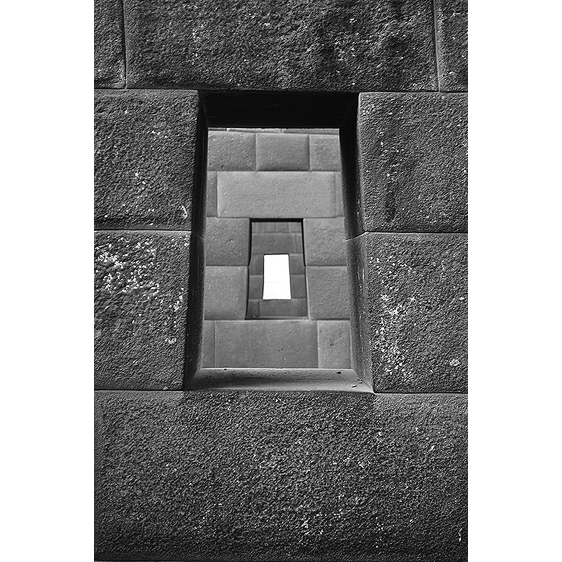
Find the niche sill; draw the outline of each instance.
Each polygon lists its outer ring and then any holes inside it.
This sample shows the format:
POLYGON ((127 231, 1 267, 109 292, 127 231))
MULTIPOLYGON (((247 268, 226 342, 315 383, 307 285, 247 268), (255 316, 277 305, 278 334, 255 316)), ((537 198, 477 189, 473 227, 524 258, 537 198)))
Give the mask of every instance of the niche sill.
POLYGON ((262 368, 209 368, 198 370, 192 380, 186 385, 185 390, 194 391, 198 390, 277 391, 321 391, 359 393, 373 393, 372 389, 359 379, 355 371, 351 369, 326 369, 300 368, 284 369, 262 368))

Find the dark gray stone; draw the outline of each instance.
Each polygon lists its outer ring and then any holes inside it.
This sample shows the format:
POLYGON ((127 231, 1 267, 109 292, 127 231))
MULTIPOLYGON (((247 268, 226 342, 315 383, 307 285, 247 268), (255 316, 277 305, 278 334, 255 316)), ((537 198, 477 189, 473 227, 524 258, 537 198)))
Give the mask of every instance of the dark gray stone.
MULTIPOLYGON (((242 321, 224 321, 215 323, 215 367, 294 368, 314 368, 318 366, 317 353, 317 332, 316 323, 308 320, 246 320, 242 321)), ((293 300, 288 300, 284 303, 292 304, 293 300)), ((265 303, 274 301, 261 301, 260 306, 265 303)))
POLYGON ((147 0, 125 0, 125 16, 128 83, 130 87, 185 87, 195 89, 225 90, 360 91, 433 89, 437 87, 433 35, 434 26, 431 0, 378 1, 360 0, 351 3, 329 0, 319 3, 302 0, 293 0, 277 5, 265 4, 258 0, 242 2, 220 3, 211 0, 170 2, 147 0))
POLYGON ((250 253, 250 223, 249 219, 236 218, 235 219, 225 218, 217 218, 209 217, 206 222, 205 240, 206 244, 206 265, 232 265, 247 266, 249 261, 250 253))
POLYGON ((95 222, 104 228, 170 228, 190 230, 192 221, 192 205, 194 184, 198 107, 198 92, 150 91, 125 92, 109 91, 97 91, 95 109, 96 124, 95 137, 95 222))
POLYGON ((462 94, 409 94, 377 93, 360 95, 358 122, 358 139, 360 184, 363 198, 363 229, 357 231, 445 232, 467 232, 467 97, 462 94))
POLYGON ((440 89, 448 91, 467 91, 468 85, 468 0, 435 0, 439 77, 440 89))
POLYGON ((95 386, 100 389, 181 389, 183 380, 190 263, 190 234, 127 232, 102 232, 96 232, 95 257, 95 386))
POLYGON ((121 0, 94 0, 94 86, 100 88, 121 88, 125 86, 125 59, 123 49, 122 20, 123 16, 121 0))
POLYGON ((97 392, 96 560, 157 560, 357 562, 462 562, 467 560, 467 521, 466 396, 457 395, 383 395, 324 392, 195 391, 189 392, 97 392))
POLYGON ((352 300, 358 303, 360 342, 353 341, 354 347, 361 350, 361 359, 355 367, 365 381, 369 382, 372 373, 373 389, 378 392, 467 392, 467 236, 463 234, 386 234, 366 233, 348 242, 348 254, 355 254, 351 261, 352 276, 355 280, 353 289, 356 295, 352 300))

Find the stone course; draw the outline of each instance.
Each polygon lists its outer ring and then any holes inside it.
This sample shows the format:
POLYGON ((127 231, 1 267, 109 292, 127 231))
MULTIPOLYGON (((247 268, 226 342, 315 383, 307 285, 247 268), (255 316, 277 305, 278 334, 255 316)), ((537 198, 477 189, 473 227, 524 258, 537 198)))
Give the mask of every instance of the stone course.
POLYGON ((304 0, 292 0, 275 8, 257 0, 217 4, 214 0, 168 2, 143 0, 125 0, 125 32, 127 40, 127 78, 130 88, 178 87, 208 90, 309 91, 315 92, 338 91, 420 90, 435 89, 437 85, 434 39, 434 24, 431 0, 378 1, 360 0, 350 4, 335 0, 325 0, 321 4, 304 0))
POLYGON ((194 392, 138 393, 97 392, 96 405, 96 437, 98 461, 96 471, 96 560, 229 560, 329 562, 383 560, 390 562, 466 562, 467 504, 466 396, 456 395, 380 395, 324 392, 205 391, 194 392))

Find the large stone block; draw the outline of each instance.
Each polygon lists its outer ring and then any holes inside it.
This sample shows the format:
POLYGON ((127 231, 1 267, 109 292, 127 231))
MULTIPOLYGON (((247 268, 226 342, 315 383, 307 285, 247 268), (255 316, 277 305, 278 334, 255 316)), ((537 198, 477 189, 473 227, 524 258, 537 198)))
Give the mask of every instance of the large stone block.
POLYGON ((191 228, 196 152, 198 108, 198 92, 162 91, 144 91, 130 92, 97 91, 95 109, 95 222, 105 228, 174 228, 187 230, 191 228))
POLYGON ((249 219, 216 218, 208 217, 206 223, 205 239, 206 245, 206 265, 231 265, 248 266, 250 255, 250 224, 249 219))
POLYGON ((95 258, 95 388, 120 389, 181 389, 183 380, 190 262, 190 234, 127 232, 102 232, 96 232, 95 258))
POLYGON ((242 319, 246 318, 247 294, 247 285, 248 279, 247 267, 235 266, 206 266, 205 271, 205 281, 204 302, 205 320, 231 320, 242 319))
POLYGON ((352 260, 353 275, 363 279, 362 284, 354 283, 354 291, 363 293, 357 297, 361 309, 359 319, 362 342, 358 346, 362 351, 362 358, 357 367, 366 381, 372 376, 374 390, 381 392, 467 392, 467 236, 462 234, 386 234, 366 233, 349 242, 348 253, 364 255, 352 260), (363 263, 362 271, 356 271, 356 263, 363 263))
POLYGON ((339 142, 339 137, 335 135, 310 135, 310 170, 317 171, 341 171, 341 160, 339 142))
POLYGON ((348 279, 347 268, 340 266, 308 266, 307 270, 308 292, 308 302, 311 319, 350 319, 348 279))
POLYGON ((468 85, 468 0, 436 0, 435 4, 438 54, 438 65, 440 89, 452 91, 467 91, 468 85))
POLYGON ((467 228, 467 100, 464 94, 416 94, 375 93, 361 95, 358 118, 359 175, 363 209, 357 212, 363 216, 363 231, 437 232, 465 232, 467 228))
POLYGON ((308 135, 296 134, 263 133, 257 135, 257 170, 282 171, 301 171, 309 169, 309 146, 308 135))
POLYGON ((256 141, 255 134, 242 132, 220 131, 209 131, 208 148, 208 169, 217 171, 256 170, 256 141))
POLYGON ((360 0, 349 4, 336 0, 327 0, 320 5, 306 0, 292 0, 282 5, 271 5, 255 0, 217 4, 213 0, 168 2, 143 0, 125 0, 125 25, 127 41, 128 81, 130 87, 186 87, 196 89, 242 90, 337 91, 417 90, 437 88, 431 0, 380 1, 360 0))
POLYGON ((218 172, 218 217, 229 217, 274 218, 331 217, 335 216, 335 182, 333 172, 320 172, 313 174, 306 172, 218 172))
POLYGON ((101 88, 121 88, 125 86, 125 59, 123 48, 122 21, 123 17, 122 4, 121 0, 94 0, 94 86, 101 88))
POLYGON ((216 322, 216 338, 215 367, 292 368, 314 368, 318 366, 317 351, 317 334, 316 323, 306 320, 247 320, 239 322, 216 322))
POLYGON ((304 229, 305 255, 307 265, 346 265, 345 243, 344 220, 342 216, 337 218, 321 219, 304 219, 303 223, 304 229))
POLYGON ((318 363, 319 368, 344 369, 349 369, 351 364, 350 343, 350 321, 317 321, 318 339, 318 363))
POLYGON ((96 560, 125 560, 288 561, 329 562, 378 560, 388 562, 465 562, 467 558, 467 501, 466 396, 456 395, 383 395, 324 392, 204 391, 184 392, 98 392, 96 398, 96 560))

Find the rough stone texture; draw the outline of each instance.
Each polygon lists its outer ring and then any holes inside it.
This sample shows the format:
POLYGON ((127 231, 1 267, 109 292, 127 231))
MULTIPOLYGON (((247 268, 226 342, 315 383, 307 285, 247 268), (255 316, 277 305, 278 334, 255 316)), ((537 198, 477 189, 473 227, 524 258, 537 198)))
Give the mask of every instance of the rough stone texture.
POLYGON ((249 133, 237 132, 209 131, 208 140, 208 169, 217 171, 230 170, 256 170, 256 143, 255 134, 249 133))
POLYGON ((466 396, 457 395, 382 395, 323 392, 192 392, 128 393, 97 392, 96 559, 107 560, 307 561, 461 562, 467 560, 466 443, 466 396))
POLYGON ((206 185, 207 183, 207 190, 206 213, 207 217, 217 217, 217 172, 208 171, 206 185))
POLYGON ((97 232, 95 250, 95 386, 101 389, 181 389, 183 380, 187 308, 187 292, 190 263, 190 234, 123 232, 97 232))
POLYGON ((464 94, 409 94, 377 93, 360 95, 358 122, 358 138, 360 185, 363 201, 363 230, 368 231, 439 232, 467 232, 467 100, 464 94))
POLYGON ((343 217, 327 219, 304 219, 303 223, 304 231, 305 257, 307 265, 316 265, 320 266, 329 265, 346 265, 344 222, 343 217))
POLYGON ((239 319, 244 319, 246 315, 247 289, 247 267, 235 266, 207 266, 205 270, 205 284, 204 303, 205 319, 209 320, 228 319, 234 320, 239 319))
POLYGON ((95 0, 94 7, 94 86, 100 88, 121 88, 125 86, 125 61, 123 49, 122 22, 123 13, 121 0, 95 0))
POLYGON ((440 90, 464 91, 468 90, 468 0, 435 0, 439 78, 440 90))
POLYGON ((297 367, 302 368, 317 367, 317 332, 316 323, 306 320, 247 320, 239 322, 215 322, 216 344, 216 367, 245 367, 286 368, 297 367))
POLYGON ((308 296, 310 318, 315 319, 350 319, 348 279, 347 268, 339 266, 307 266, 308 296))
POLYGON ((198 107, 198 92, 167 92, 144 91, 136 92, 96 91, 95 126, 95 222, 104 228, 174 228, 187 230, 191 228, 198 107))
POLYGON ((318 364, 319 368, 333 368, 346 369, 350 368, 350 321, 317 321, 318 339, 318 364))
POLYGON ((257 170, 282 171, 288 171, 309 170, 309 157, 308 153, 309 147, 308 135, 296 134, 258 134, 256 139, 257 155, 257 170))
POLYGON ((384 234, 366 233, 349 242, 348 254, 362 253, 363 257, 352 259, 353 276, 357 275, 356 263, 363 262, 362 284, 354 284, 354 291, 363 293, 362 313, 359 319, 364 363, 357 366, 366 381, 372 371, 373 389, 378 392, 467 392, 467 236, 462 234, 384 234))
POLYGON ((218 217, 246 217, 251 208, 253 218, 274 218, 331 217, 335 216, 335 182, 333 173, 319 172, 312 174, 305 172, 218 172, 218 217))
POLYGON ((339 137, 334 135, 311 135, 310 140, 310 170, 315 171, 341 171, 341 160, 339 144, 339 137))
POLYGON ((218 218, 208 217, 206 223, 205 239, 206 245, 206 265, 232 265, 247 266, 249 261, 249 250, 250 224, 249 219, 242 219, 218 218))
POLYGON ((139 0, 125 0, 125 22, 127 45, 128 83, 130 87, 187 87, 195 89, 329 91, 358 91, 435 89, 436 83, 431 0, 379 1, 359 0, 350 4, 335 0, 311 3, 307 0, 292 0, 282 3, 265 3, 257 1, 221 3, 205 0, 195 3, 186 0, 174 2, 139 0))
POLYGON ((215 323, 212 321, 204 321, 203 326, 203 334, 202 355, 201 368, 214 367, 215 343, 215 323))

